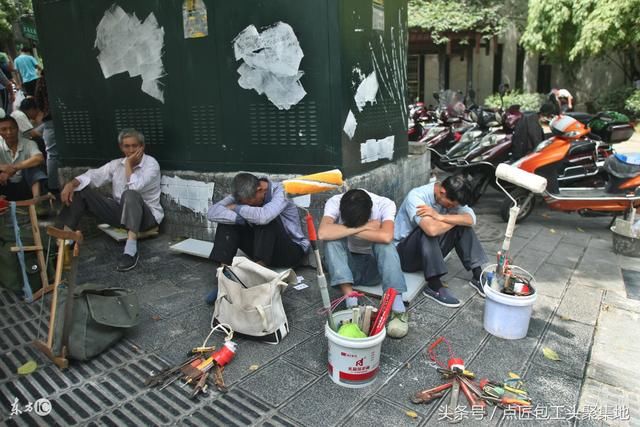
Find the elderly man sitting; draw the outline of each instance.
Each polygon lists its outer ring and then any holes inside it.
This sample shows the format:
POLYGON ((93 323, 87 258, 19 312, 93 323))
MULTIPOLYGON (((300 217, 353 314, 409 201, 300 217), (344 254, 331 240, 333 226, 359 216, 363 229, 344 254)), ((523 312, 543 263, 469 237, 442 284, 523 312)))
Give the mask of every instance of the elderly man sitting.
POLYGON ((137 264, 139 257, 137 242, 138 233, 159 226, 164 216, 160 201, 161 190, 160 185, 161 177, 159 164, 155 159, 145 153, 145 140, 143 134, 133 129, 124 129, 118 136, 119 145, 124 157, 113 160, 97 169, 90 170, 67 183, 61 193, 61 201, 65 205, 59 215, 57 224, 75 230, 84 214, 90 213, 101 221, 117 227, 124 227, 129 231, 123 254, 117 266, 117 271, 127 271, 133 269, 137 264), (112 197, 108 197, 99 192, 96 188, 110 182, 112 197))
POLYGON ((25 200, 41 195, 41 181, 47 179, 46 174, 39 167, 45 160, 36 143, 21 136, 17 122, 12 116, 0 117, 0 195, 4 195, 10 201, 25 200))

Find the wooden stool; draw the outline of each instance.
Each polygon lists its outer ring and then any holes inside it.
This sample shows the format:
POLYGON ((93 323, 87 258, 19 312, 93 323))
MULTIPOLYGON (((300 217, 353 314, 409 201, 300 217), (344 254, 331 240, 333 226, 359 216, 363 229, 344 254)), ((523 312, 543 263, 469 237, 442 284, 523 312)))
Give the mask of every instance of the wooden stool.
POLYGON ((10 250, 14 253, 23 252, 36 252, 38 266, 40 270, 40 274, 41 288, 33 294, 33 298, 32 302, 37 300, 53 289, 49 282, 46 264, 37 215, 35 205, 45 200, 50 202, 55 198, 50 194, 32 199, 15 202, 17 207, 28 207, 28 209, 34 244, 31 246, 24 246, 21 248, 17 246, 13 246, 10 250))
POLYGON ((72 320, 72 312, 73 294, 76 282, 78 260, 79 254, 79 246, 83 239, 82 233, 62 230, 52 227, 47 227, 47 234, 52 237, 56 238, 58 246, 58 252, 54 282, 52 286, 52 294, 49 324, 47 341, 45 342, 36 339, 33 343, 34 347, 43 353, 57 365, 60 369, 64 369, 68 367, 67 351, 67 343, 72 320), (67 297, 65 303, 62 334, 62 341, 60 354, 56 355, 53 350, 53 345, 54 331, 57 313, 58 297, 58 288, 62 280, 62 274, 64 267, 64 260, 65 240, 74 240, 74 246, 71 264, 71 270, 67 284, 67 297))

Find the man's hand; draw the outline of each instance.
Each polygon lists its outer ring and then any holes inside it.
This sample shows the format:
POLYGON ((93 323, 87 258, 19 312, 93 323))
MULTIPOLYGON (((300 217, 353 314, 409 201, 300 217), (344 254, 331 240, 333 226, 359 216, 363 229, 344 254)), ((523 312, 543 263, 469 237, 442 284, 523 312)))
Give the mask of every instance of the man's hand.
POLYGON ((13 176, 17 173, 18 169, 14 165, 8 164, 10 165, 6 165, 5 172, 6 173, 7 173, 9 177, 13 176))
POLYGON ((234 210, 235 209, 237 205, 235 204, 230 204, 225 207, 230 210, 234 210))
POLYGON ((132 170, 140 163, 144 154, 144 147, 140 147, 140 148, 127 158, 127 161, 132 170))
POLYGON ((68 182, 64 187, 60 194, 60 196, 61 202, 67 206, 70 206, 73 200, 73 196, 75 191, 75 187, 73 183, 74 182, 68 182))
POLYGON ((426 217, 430 217, 436 220, 441 220, 441 214, 439 213, 433 208, 429 206, 425 205, 418 205, 417 208, 416 214, 422 218, 426 217))
POLYGON ((4 172, 0 172, 0 185, 7 185, 8 179, 9 179, 9 175, 8 174, 4 172))

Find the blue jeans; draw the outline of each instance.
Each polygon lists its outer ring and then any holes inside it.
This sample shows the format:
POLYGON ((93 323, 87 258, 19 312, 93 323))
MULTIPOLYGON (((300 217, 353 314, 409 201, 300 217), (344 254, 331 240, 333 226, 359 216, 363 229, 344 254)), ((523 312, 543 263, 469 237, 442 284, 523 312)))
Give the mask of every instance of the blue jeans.
POLYGON ((353 253, 349 250, 346 238, 341 240, 326 241, 324 246, 331 287, 343 284, 352 284, 356 286, 375 286, 382 283, 383 292, 390 288, 395 288, 401 294, 407 290, 403 273, 401 269, 400 259, 397 251, 393 244, 372 243, 372 255, 353 253))

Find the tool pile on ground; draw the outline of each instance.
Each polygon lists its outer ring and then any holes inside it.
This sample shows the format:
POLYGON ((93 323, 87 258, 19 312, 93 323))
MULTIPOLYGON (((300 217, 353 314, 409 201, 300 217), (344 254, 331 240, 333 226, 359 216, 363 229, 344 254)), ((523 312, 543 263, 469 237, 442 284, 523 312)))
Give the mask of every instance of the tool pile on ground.
POLYGON ((183 379, 183 387, 190 385, 194 386, 189 397, 194 398, 202 393, 207 393, 209 379, 213 370, 214 385, 221 393, 226 393, 227 389, 222 375, 224 368, 235 356, 238 345, 232 341, 233 331, 227 324, 219 324, 213 327, 201 346, 192 349, 188 358, 179 365, 162 370, 146 379, 145 384, 150 387, 160 386, 161 391, 177 380, 183 379), (223 330, 226 334, 225 342, 222 347, 218 350, 213 346, 207 348, 206 344, 215 330, 223 330))
POLYGON ((450 345, 444 337, 440 337, 429 347, 428 352, 429 357, 445 382, 435 387, 419 391, 411 396, 411 401, 415 404, 426 404, 443 397, 451 389, 449 402, 445 407, 448 420, 452 422, 461 421, 464 416, 464 411, 467 407, 476 414, 487 415, 487 405, 495 405, 501 408, 524 413, 531 411, 532 402, 526 391, 522 389, 524 383, 516 374, 509 374, 513 377, 501 382, 496 382, 485 378, 475 381, 477 375, 465 369, 463 360, 454 356, 450 345), (448 346, 450 356, 446 367, 436 358, 435 351, 437 346, 444 342, 448 346), (459 396, 461 390, 469 404, 466 408, 459 403, 459 396))

